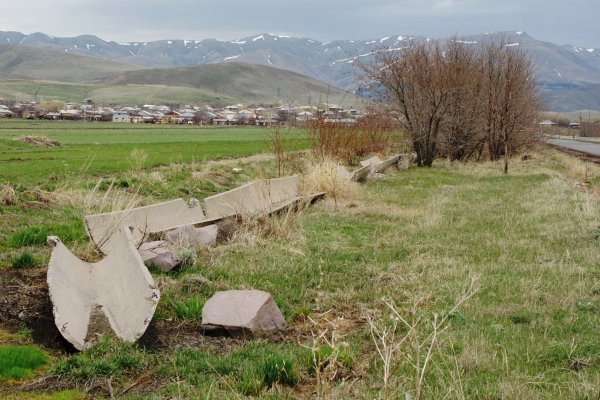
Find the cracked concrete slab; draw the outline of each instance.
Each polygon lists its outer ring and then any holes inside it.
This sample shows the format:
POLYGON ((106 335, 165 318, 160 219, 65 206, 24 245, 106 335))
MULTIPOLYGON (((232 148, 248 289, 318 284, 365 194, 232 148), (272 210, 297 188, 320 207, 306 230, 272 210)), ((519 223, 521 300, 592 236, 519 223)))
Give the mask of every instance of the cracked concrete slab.
POLYGON ((271 179, 263 179, 251 182, 229 191, 205 198, 206 216, 210 219, 225 218, 235 216, 239 216, 247 218, 263 214, 271 213, 290 205, 298 200, 298 176, 290 176, 290 177, 271 179))
POLYGON ((400 157, 401 156, 397 155, 382 161, 381 162, 376 168, 376 172, 380 173, 384 171, 388 168, 392 166, 397 163, 400 157))
POLYGON ((134 342, 144 333, 152 318, 160 297, 160 293, 135 246, 130 232, 124 226, 115 231, 108 254, 104 259, 96 263, 88 263, 81 260, 70 252, 58 237, 48 237, 48 242, 53 248, 48 268, 47 281, 56 325, 62 336, 80 351, 92 347, 98 338, 106 334, 112 334, 124 341, 134 342))
POLYGON ((371 166, 369 165, 365 165, 356 170, 353 171, 351 175, 351 180, 359 182, 361 182, 367 179, 369 174, 371 170, 371 166))
POLYGON ((360 163, 363 167, 370 166, 370 173, 380 173, 391 166, 398 162, 399 156, 394 156, 385 160, 381 160, 378 156, 374 156, 366 160, 361 161, 360 163))
POLYGON ((376 172, 376 168, 382 161, 378 156, 374 156, 370 158, 365 160, 360 161, 361 166, 366 167, 367 165, 370 169, 370 172, 376 172))
POLYGON ((197 200, 193 199, 188 203, 180 198, 171 201, 120 211, 90 215, 85 216, 85 227, 90 238, 103 253, 108 254, 108 250, 114 246, 114 233, 123 225, 134 228, 131 235, 137 246, 150 234, 173 229, 184 225, 206 223, 207 220, 197 200))

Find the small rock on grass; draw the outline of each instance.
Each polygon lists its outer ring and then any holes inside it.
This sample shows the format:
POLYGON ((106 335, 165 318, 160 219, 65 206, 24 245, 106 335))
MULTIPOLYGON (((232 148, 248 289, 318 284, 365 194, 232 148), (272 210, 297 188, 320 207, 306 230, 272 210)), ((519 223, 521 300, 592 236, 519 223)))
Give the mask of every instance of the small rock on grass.
POLYGON ((147 242, 142 244, 138 250, 146 266, 155 266, 159 268, 164 272, 168 272, 177 266, 178 262, 174 253, 167 245, 167 241, 155 241, 151 242, 147 242))
POLYGON ((269 293, 258 290, 231 290, 218 292, 206 302, 202 312, 202 325, 207 330, 225 330, 229 335, 238 337, 243 336, 257 337, 270 335, 285 330, 286 324, 281 312, 269 293))
POLYGON ((237 232, 241 231, 243 227, 239 222, 234 219, 225 219, 217 223, 218 229, 217 241, 222 242, 226 242, 232 240, 235 236, 237 232))
POLYGON ((201 228, 197 228, 192 225, 187 225, 167 232, 166 237, 168 242, 175 245, 180 246, 182 245, 194 247, 203 246, 212 246, 216 245, 218 229, 216 224, 212 224, 201 228))

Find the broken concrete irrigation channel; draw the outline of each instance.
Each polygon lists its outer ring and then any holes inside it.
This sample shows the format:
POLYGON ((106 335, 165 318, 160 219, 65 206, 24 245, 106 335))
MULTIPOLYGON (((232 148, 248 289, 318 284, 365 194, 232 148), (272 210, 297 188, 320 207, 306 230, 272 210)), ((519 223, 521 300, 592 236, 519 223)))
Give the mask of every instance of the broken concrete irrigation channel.
MULTIPOLYGON (((150 323, 160 299, 160 292, 145 265, 155 263, 165 272, 177 266, 177 256, 172 249, 179 242, 184 241, 193 245, 210 245, 216 243, 217 229, 215 223, 228 218, 251 219, 314 201, 324 196, 323 191, 304 197, 298 196, 298 176, 256 180, 226 192, 204 199, 204 212, 200 202, 194 198, 186 203, 182 198, 157 204, 120 211, 85 216, 85 228, 93 243, 105 254, 105 258, 96 263, 84 262, 71 253, 58 237, 48 236, 48 243, 53 249, 48 267, 47 280, 55 324, 62 336, 78 350, 84 350, 93 346, 101 335, 110 334, 126 342, 134 342, 142 336, 150 323), (148 242, 150 235, 166 232, 166 240, 148 242)), ((260 290, 217 292, 206 304, 202 314, 202 324, 207 330, 222 329, 232 335, 240 334, 258 336, 285 329, 285 322, 271 295, 260 290)), ((394 165, 401 169, 407 168, 410 163, 410 155, 401 155, 382 160, 376 156, 361 162, 362 167, 350 174, 352 180, 361 181, 394 165)))

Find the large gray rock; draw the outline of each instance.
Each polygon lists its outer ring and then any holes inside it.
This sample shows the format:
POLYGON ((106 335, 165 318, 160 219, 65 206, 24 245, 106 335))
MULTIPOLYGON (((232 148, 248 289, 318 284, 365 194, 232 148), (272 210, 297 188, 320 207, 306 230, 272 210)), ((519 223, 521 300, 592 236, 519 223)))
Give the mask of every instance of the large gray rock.
POLYGON ((217 241, 220 242, 226 242, 231 240, 235 237, 237 233, 242 231, 244 229, 242 224, 235 219, 229 218, 220 221, 216 224, 218 228, 217 241))
POLYGON ((166 241, 155 241, 143 243, 138 250, 146 266, 155 266, 160 268, 164 272, 168 272, 177 266, 178 262, 177 258, 173 250, 169 248, 166 241))
POLYGON ((282 314, 269 293, 258 290, 231 290, 217 293, 206 302, 202 314, 202 324, 205 329, 223 329, 233 336, 264 336, 285 330, 286 324, 282 314))
POLYGON ((201 228, 197 228, 192 225, 187 225, 167 232, 166 237, 169 242, 174 245, 179 246, 199 247, 200 246, 214 246, 217 240, 218 228, 216 224, 212 224, 201 228))

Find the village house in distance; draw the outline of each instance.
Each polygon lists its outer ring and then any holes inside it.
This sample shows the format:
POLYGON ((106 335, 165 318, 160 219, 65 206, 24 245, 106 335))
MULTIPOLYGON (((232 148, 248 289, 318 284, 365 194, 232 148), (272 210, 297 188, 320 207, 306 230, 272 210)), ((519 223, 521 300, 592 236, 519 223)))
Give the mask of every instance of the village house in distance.
POLYGON ((209 105, 195 106, 189 105, 179 106, 147 104, 140 106, 126 106, 122 107, 96 106, 90 98, 82 103, 42 102, 24 102, 8 105, 4 102, 0 102, 0 118, 13 118, 55 120, 69 120, 123 123, 173 124, 204 125, 252 125, 263 126, 297 124, 307 123, 317 119, 333 122, 349 124, 355 123, 363 115, 359 111, 353 108, 348 109, 336 104, 324 104, 319 107, 311 106, 286 107, 269 104, 263 104, 256 106, 246 106, 239 104, 224 106, 209 105))

